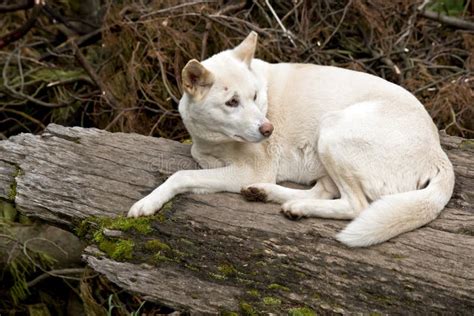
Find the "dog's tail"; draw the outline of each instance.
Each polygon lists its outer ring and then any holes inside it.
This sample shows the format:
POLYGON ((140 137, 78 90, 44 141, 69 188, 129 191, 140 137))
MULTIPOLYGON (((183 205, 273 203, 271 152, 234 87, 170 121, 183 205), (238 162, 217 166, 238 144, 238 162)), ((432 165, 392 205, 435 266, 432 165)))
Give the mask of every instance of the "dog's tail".
POLYGON ((375 201, 356 218, 342 231, 337 235, 337 239, 341 242, 351 247, 363 247, 383 242, 402 233, 407 232, 424 225, 435 219, 448 202, 452 194, 454 186, 454 174, 452 165, 445 154, 438 165, 438 173, 433 177, 424 189, 384 196, 380 199, 375 201))

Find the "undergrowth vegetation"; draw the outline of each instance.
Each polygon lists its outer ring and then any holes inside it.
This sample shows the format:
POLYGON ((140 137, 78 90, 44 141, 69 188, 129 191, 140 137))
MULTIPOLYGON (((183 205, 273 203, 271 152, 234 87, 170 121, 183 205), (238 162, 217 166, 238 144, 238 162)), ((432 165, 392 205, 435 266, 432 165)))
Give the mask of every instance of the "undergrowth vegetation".
MULTIPOLYGON (((253 29, 260 35, 257 56, 271 62, 300 62, 334 65, 375 74, 405 87, 412 92, 424 103, 440 129, 446 129, 449 134, 474 138, 473 92, 474 36, 471 30, 426 19, 420 0, 282 1, 156 1, 110 0, 82 1, 59 1, 45 1, 45 5, 5 14, 0 23, 0 37, 16 30, 32 19, 36 22, 30 31, 11 43, 0 42, 4 48, 0 53, 1 74, 0 79, 0 136, 5 137, 22 132, 40 132, 50 122, 71 125, 92 126, 114 131, 132 132, 181 140, 188 137, 177 112, 177 103, 181 95, 181 69, 190 58, 202 59, 238 43, 253 29)), ((451 15, 468 22, 473 19, 471 1, 455 0, 439 0, 430 2, 425 8, 446 16, 451 15)))
MULTIPOLYGON (((151 0, 42 0, 0 1, 0 140, 22 132, 41 133, 48 123, 94 127, 116 132, 131 132, 183 141, 189 137, 181 121, 177 108, 182 92, 181 71, 187 61, 194 58, 202 60, 222 50, 236 45, 253 30, 259 34, 257 57, 270 62, 291 62, 338 66, 376 75, 407 88, 424 104, 438 127, 451 135, 474 138, 474 0, 319 0, 268 1, 264 0, 211 1, 151 0), (456 19, 448 23, 441 16, 456 19), (12 10, 14 4, 21 4, 18 9, 12 10), (425 14, 427 10, 435 15, 425 14)), ((121 290, 103 277, 83 267, 53 275, 55 260, 47 254, 30 248, 27 241, 19 240, 3 222, 21 222, 15 208, 16 183, 12 182, 6 201, 0 199, 0 247, 14 250, 1 262, 0 313, 26 313, 25 304, 42 302, 55 314, 62 315, 65 303, 54 295, 71 290, 76 300, 80 299, 87 314, 116 315, 169 313, 173 311, 121 290), (41 291, 33 291, 44 278, 48 280, 41 291), (50 294, 44 290, 50 283, 57 286, 50 294)), ((109 258, 119 261, 133 261, 135 255, 147 256, 149 263, 157 265, 178 262, 191 271, 200 271, 194 251, 202 253, 191 239, 180 239, 178 245, 169 243, 163 236, 154 237, 150 218, 89 219, 79 225, 76 234, 93 244, 109 258)), ((270 310, 282 304, 278 295, 290 291, 286 285, 278 283, 265 284, 256 282, 259 288, 249 288, 239 306, 241 314, 255 315, 255 305, 270 310)), ((218 282, 258 280, 258 276, 243 273, 244 267, 211 257, 215 261, 205 273, 218 282)), ((288 315, 316 315, 311 309, 302 306, 288 308, 288 315)), ((168 219, 163 213, 173 206, 170 202, 153 220, 162 224, 168 219)))

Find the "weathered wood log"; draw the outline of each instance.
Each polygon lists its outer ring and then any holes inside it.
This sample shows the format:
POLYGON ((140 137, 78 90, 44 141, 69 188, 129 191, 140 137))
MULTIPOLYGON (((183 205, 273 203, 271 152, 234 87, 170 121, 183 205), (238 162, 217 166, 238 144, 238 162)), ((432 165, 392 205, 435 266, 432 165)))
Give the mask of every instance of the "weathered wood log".
POLYGON ((180 311, 217 313, 226 311, 283 313, 298 307, 307 307, 317 312, 369 312, 406 314, 445 313, 472 314, 474 307, 474 146, 472 141, 442 135, 442 143, 455 167, 456 183, 454 196, 439 218, 425 227, 403 235, 383 244, 363 249, 351 249, 337 242, 334 237, 348 222, 323 219, 289 220, 280 215, 278 205, 246 202, 238 194, 183 195, 176 198, 160 214, 148 219, 130 220, 119 217, 115 220, 103 219, 122 215, 137 200, 159 185, 167 175, 177 170, 198 167, 190 156, 189 146, 171 141, 132 134, 110 133, 94 129, 72 128, 50 125, 41 136, 22 134, 0 142, 0 198, 13 204, 22 213, 75 231, 91 243, 82 257, 90 266, 124 289, 180 311))

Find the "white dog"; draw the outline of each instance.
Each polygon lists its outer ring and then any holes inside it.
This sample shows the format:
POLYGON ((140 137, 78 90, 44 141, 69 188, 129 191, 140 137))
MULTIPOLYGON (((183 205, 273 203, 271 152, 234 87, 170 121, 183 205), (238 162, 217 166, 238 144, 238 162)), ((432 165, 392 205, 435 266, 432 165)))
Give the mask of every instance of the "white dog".
POLYGON ((437 129, 421 103, 411 94, 401 87, 369 74, 333 67, 304 64, 271 64, 254 58, 258 34, 252 32, 239 46, 212 56, 201 63, 195 60, 190 60, 181 73, 184 92, 178 108, 193 141, 191 154, 201 166, 208 169, 178 171, 150 194, 133 205, 127 215, 134 217, 153 214, 176 195, 184 192, 207 193, 222 191, 241 193, 248 199, 282 203, 282 212, 291 218, 316 217, 339 219, 355 219, 336 237, 340 241, 352 247, 376 244, 426 224, 436 218, 452 196, 454 184, 454 175, 452 165, 441 148, 437 129), (304 190, 291 189, 275 184, 283 181, 291 181, 303 184, 316 183, 312 189, 304 190))

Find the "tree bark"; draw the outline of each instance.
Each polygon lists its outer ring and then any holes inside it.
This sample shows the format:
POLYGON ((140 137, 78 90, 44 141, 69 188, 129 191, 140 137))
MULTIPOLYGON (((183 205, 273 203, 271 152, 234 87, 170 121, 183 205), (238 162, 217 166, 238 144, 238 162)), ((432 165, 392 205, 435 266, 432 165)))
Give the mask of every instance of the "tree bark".
POLYGON ((286 313, 293 308, 307 307, 318 313, 346 313, 365 312, 407 314, 448 313, 471 314, 474 309, 474 155, 474 141, 441 134, 442 143, 455 167, 456 177, 455 192, 447 207, 436 220, 424 227, 398 237, 386 243, 368 248, 351 249, 337 242, 334 237, 348 222, 322 219, 289 220, 280 215, 278 205, 246 202, 238 194, 180 195, 158 215, 150 218, 148 231, 123 230, 117 234, 105 229, 101 221, 105 218, 123 215, 134 202, 150 192, 170 174, 178 170, 198 167, 190 155, 190 146, 171 141, 133 134, 111 133, 95 129, 69 128, 51 124, 41 136, 22 134, 0 142, 0 198, 11 203, 22 213, 71 230, 88 239, 90 244, 82 255, 88 265, 124 289, 180 311, 215 313, 229 311, 244 313, 261 312, 286 313), (102 239, 131 241, 131 256, 115 258, 101 248, 97 230, 102 239))

